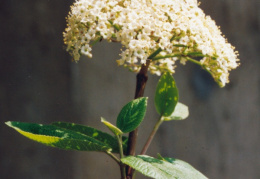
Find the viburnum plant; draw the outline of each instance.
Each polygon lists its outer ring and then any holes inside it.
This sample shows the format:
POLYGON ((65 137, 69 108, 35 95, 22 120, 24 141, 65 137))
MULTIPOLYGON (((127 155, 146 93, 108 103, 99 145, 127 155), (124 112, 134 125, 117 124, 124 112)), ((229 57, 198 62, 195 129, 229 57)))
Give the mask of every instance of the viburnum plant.
POLYGON ((7 122, 6 124, 25 136, 31 139, 49 146, 56 147, 67 150, 92 151, 105 152, 120 166, 121 178, 126 179, 134 178, 135 170, 149 177, 159 179, 177 178, 184 179, 207 178, 186 162, 174 158, 162 157, 159 153, 156 158, 145 155, 150 144, 160 125, 165 121, 182 120, 188 117, 188 107, 179 102, 178 90, 172 75, 175 71, 177 61, 184 65, 188 62, 194 63, 207 71, 214 79, 220 87, 224 87, 229 81, 229 71, 239 66, 238 54, 222 35, 215 22, 200 9, 197 0, 76 0, 67 18, 67 27, 64 33, 64 43, 76 62, 82 54, 92 58, 91 50, 96 43, 104 39, 110 42, 120 42, 122 46, 121 58, 117 60, 117 65, 122 65, 137 73, 135 99, 127 103, 118 114, 116 125, 112 124, 101 117, 101 122, 109 128, 113 135, 101 131, 91 127, 72 123, 57 122, 47 125, 17 122, 7 122), (156 88, 155 99, 155 106, 160 118, 156 123, 140 154, 136 156, 135 151, 138 129, 145 116, 148 98, 143 96, 146 83, 148 79, 147 72, 161 76, 156 88))

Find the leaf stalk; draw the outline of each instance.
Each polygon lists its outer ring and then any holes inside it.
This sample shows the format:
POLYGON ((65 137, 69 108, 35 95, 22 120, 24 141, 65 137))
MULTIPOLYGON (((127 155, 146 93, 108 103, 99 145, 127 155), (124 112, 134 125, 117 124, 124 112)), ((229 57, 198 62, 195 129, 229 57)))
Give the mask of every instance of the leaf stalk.
POLYGON ((115 161, 120 165, 120 160, 113 154, 109 151, 104 152, 108 155, 115 161))
MULTIPOLYGON (((118 142, 119 148, 120 158, 123 158, 124 156, 123 151, 122 136, 123 135, 116 135, 118 142)), ((121 174, 121 179, 126 179, 126 168, 125 163, 124 165, 121 161, 119 162, 121 174)))
POLYGON ((145 144, 141 152, 141 155, 144 155, 147 151, 155 135, 158 130, 158 129, 163 122, 164 120, 162 116, 160 118, 155 125, 151 133, 150 134, 150 135, 145 144))

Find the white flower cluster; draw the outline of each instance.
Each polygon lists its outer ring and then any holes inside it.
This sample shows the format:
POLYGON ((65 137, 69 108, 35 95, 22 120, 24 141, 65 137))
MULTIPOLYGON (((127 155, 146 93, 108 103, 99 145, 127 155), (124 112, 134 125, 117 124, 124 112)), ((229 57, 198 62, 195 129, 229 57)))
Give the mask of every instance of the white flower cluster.
POLYGON ((147 59, 151 60, 149 67, 150 72, 160 75, 161 73, 166 71, 174 73, 175 65, 175 61, 180 60, 184 65, 187 60, 194 61, 200 58, 199 64, 210 73, 220 86, 224 86, 228 81, 229 71, 237 67, 238 65, 237 53, 221 34, 220 30, 209 16, 205 16, 204 12, 198 7, 197 0, 77 0, 71 8, 71 11, 67 19, 68 26, 64 33, 64 40, 68 50, 76 61, 79 60, 81 54, 87 55, 88 57, 92 57, 91 51, 94 43, 102 39, 105 39, 110 42, 120 42, 123 47, 121 55, 121 59, 117 60, 119 65, 124 65, 135 71, 139 70, 141 65, 146 63, 147 59))

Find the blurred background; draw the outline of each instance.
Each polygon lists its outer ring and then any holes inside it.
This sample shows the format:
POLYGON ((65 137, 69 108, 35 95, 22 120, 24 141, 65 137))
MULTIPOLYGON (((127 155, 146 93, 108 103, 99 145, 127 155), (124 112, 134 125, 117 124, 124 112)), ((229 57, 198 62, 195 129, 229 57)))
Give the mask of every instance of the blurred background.
MULTIPOLYGON (((109 131, 100 122, 101 116, 114 123, 121 107, 134 98, 135 84, 135 75, 122 67, 117 66, 115 60, 119 58, 120 44, 102 42, 95 46, 92 59, 83 58, 77 63, 71 62, 71 58, 64 48, 62 34, 66 25, 65 19, 73 2, 72 0, 63 1, 51 0, 0 0, 0 118, 0 178, 5 179, 48 179, 119 178, 119 168, 109 157, 102 153, 66 151, 48 147, 29 140, 6 126, 4 122, 10 120, 14 121, 31 122, 47 124, 54 121, 63 121, 79 123, 95 127, 102 130, 109 131)), ((260 4, 258 0, 201 0, 201 8, 221 26, 221 30, 240 53, 241 65, 238 69, 231 72, 230 83, 223 89, 219 88, 207 74, 195 65, 191 64, 184 66, 179 65, 174 76, 178 85, 181 102, 189 106, 190 110, 190 115, 188 119, 183 121, 164 123, 156 136, 147 154, 154 156, 158 152, 165 156, 178 158, 188 162, 210 178, 235 179, 255 179, 260 178, 260 98, 259 94, 260 86, 260 4)), ((141 146, 159 117, 156 113, 153 103, 155 88, 159 77, 150 75, 144 95, 149 97, 149 106, 146 118, 140 127, 137 153, 140 152, 141 146)), ((138 178, 145 178, 139 174, 138 178)))

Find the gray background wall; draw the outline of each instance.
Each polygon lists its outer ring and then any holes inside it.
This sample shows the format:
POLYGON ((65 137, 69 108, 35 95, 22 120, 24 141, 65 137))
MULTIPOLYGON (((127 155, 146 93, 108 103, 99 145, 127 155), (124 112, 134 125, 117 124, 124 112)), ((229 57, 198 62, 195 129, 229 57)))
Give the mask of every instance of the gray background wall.
MULTIPOLYGON (((52 179, 57 178, 119 178, 119 169, 113 161, 104 154, 68 151, 50 148, 28 140, 4 125, 5 121, 11 120, 27 122, 49 123, 53 121, 66 121, 85 124, 108 131, 100 122, 100 116, 114 122, 121 107, 133 98, 135 87, 135 75, 116 65, 115 60, 120 49, 119 44, 100 43, 94 49, 94 59, 82 58, 80 62, 76 64, 70 61, 71 57, 67 53, 63 44, 62 33, 65 27, 65 18, 73 1, 57 1, 1 0, 0 5, 0 32, 1 36, 0 45, 0 171, 0 178, 52 179)), ((201 6, 207 14, 212 16, 228 39, 240 51, 241 66, 231 73, 231 82, 227 87, 220 89, 207 74, 192 64, 184 66, 178 66, 175 77, 180 93, 180 101, 190 106, 190 117, 184 121, 166 123, 161 128, 148 152, 150 156, 159 152, 163 155, 182 159, 190 163, 210 178, 221 178, 225 179, 236 178, 260 178, 260 143, 260 121, 260 99, 259 95, 260 83, 259 67, 260 27, 260 4, 258 0, 202 0, 201 6)), ((158 117, 153 106, 153 97, 158 77, 150 75, 145 94, 149 99, 149 107, 144 123, 140 126, 139 145, 147 138, 148 134, 158 117)))

